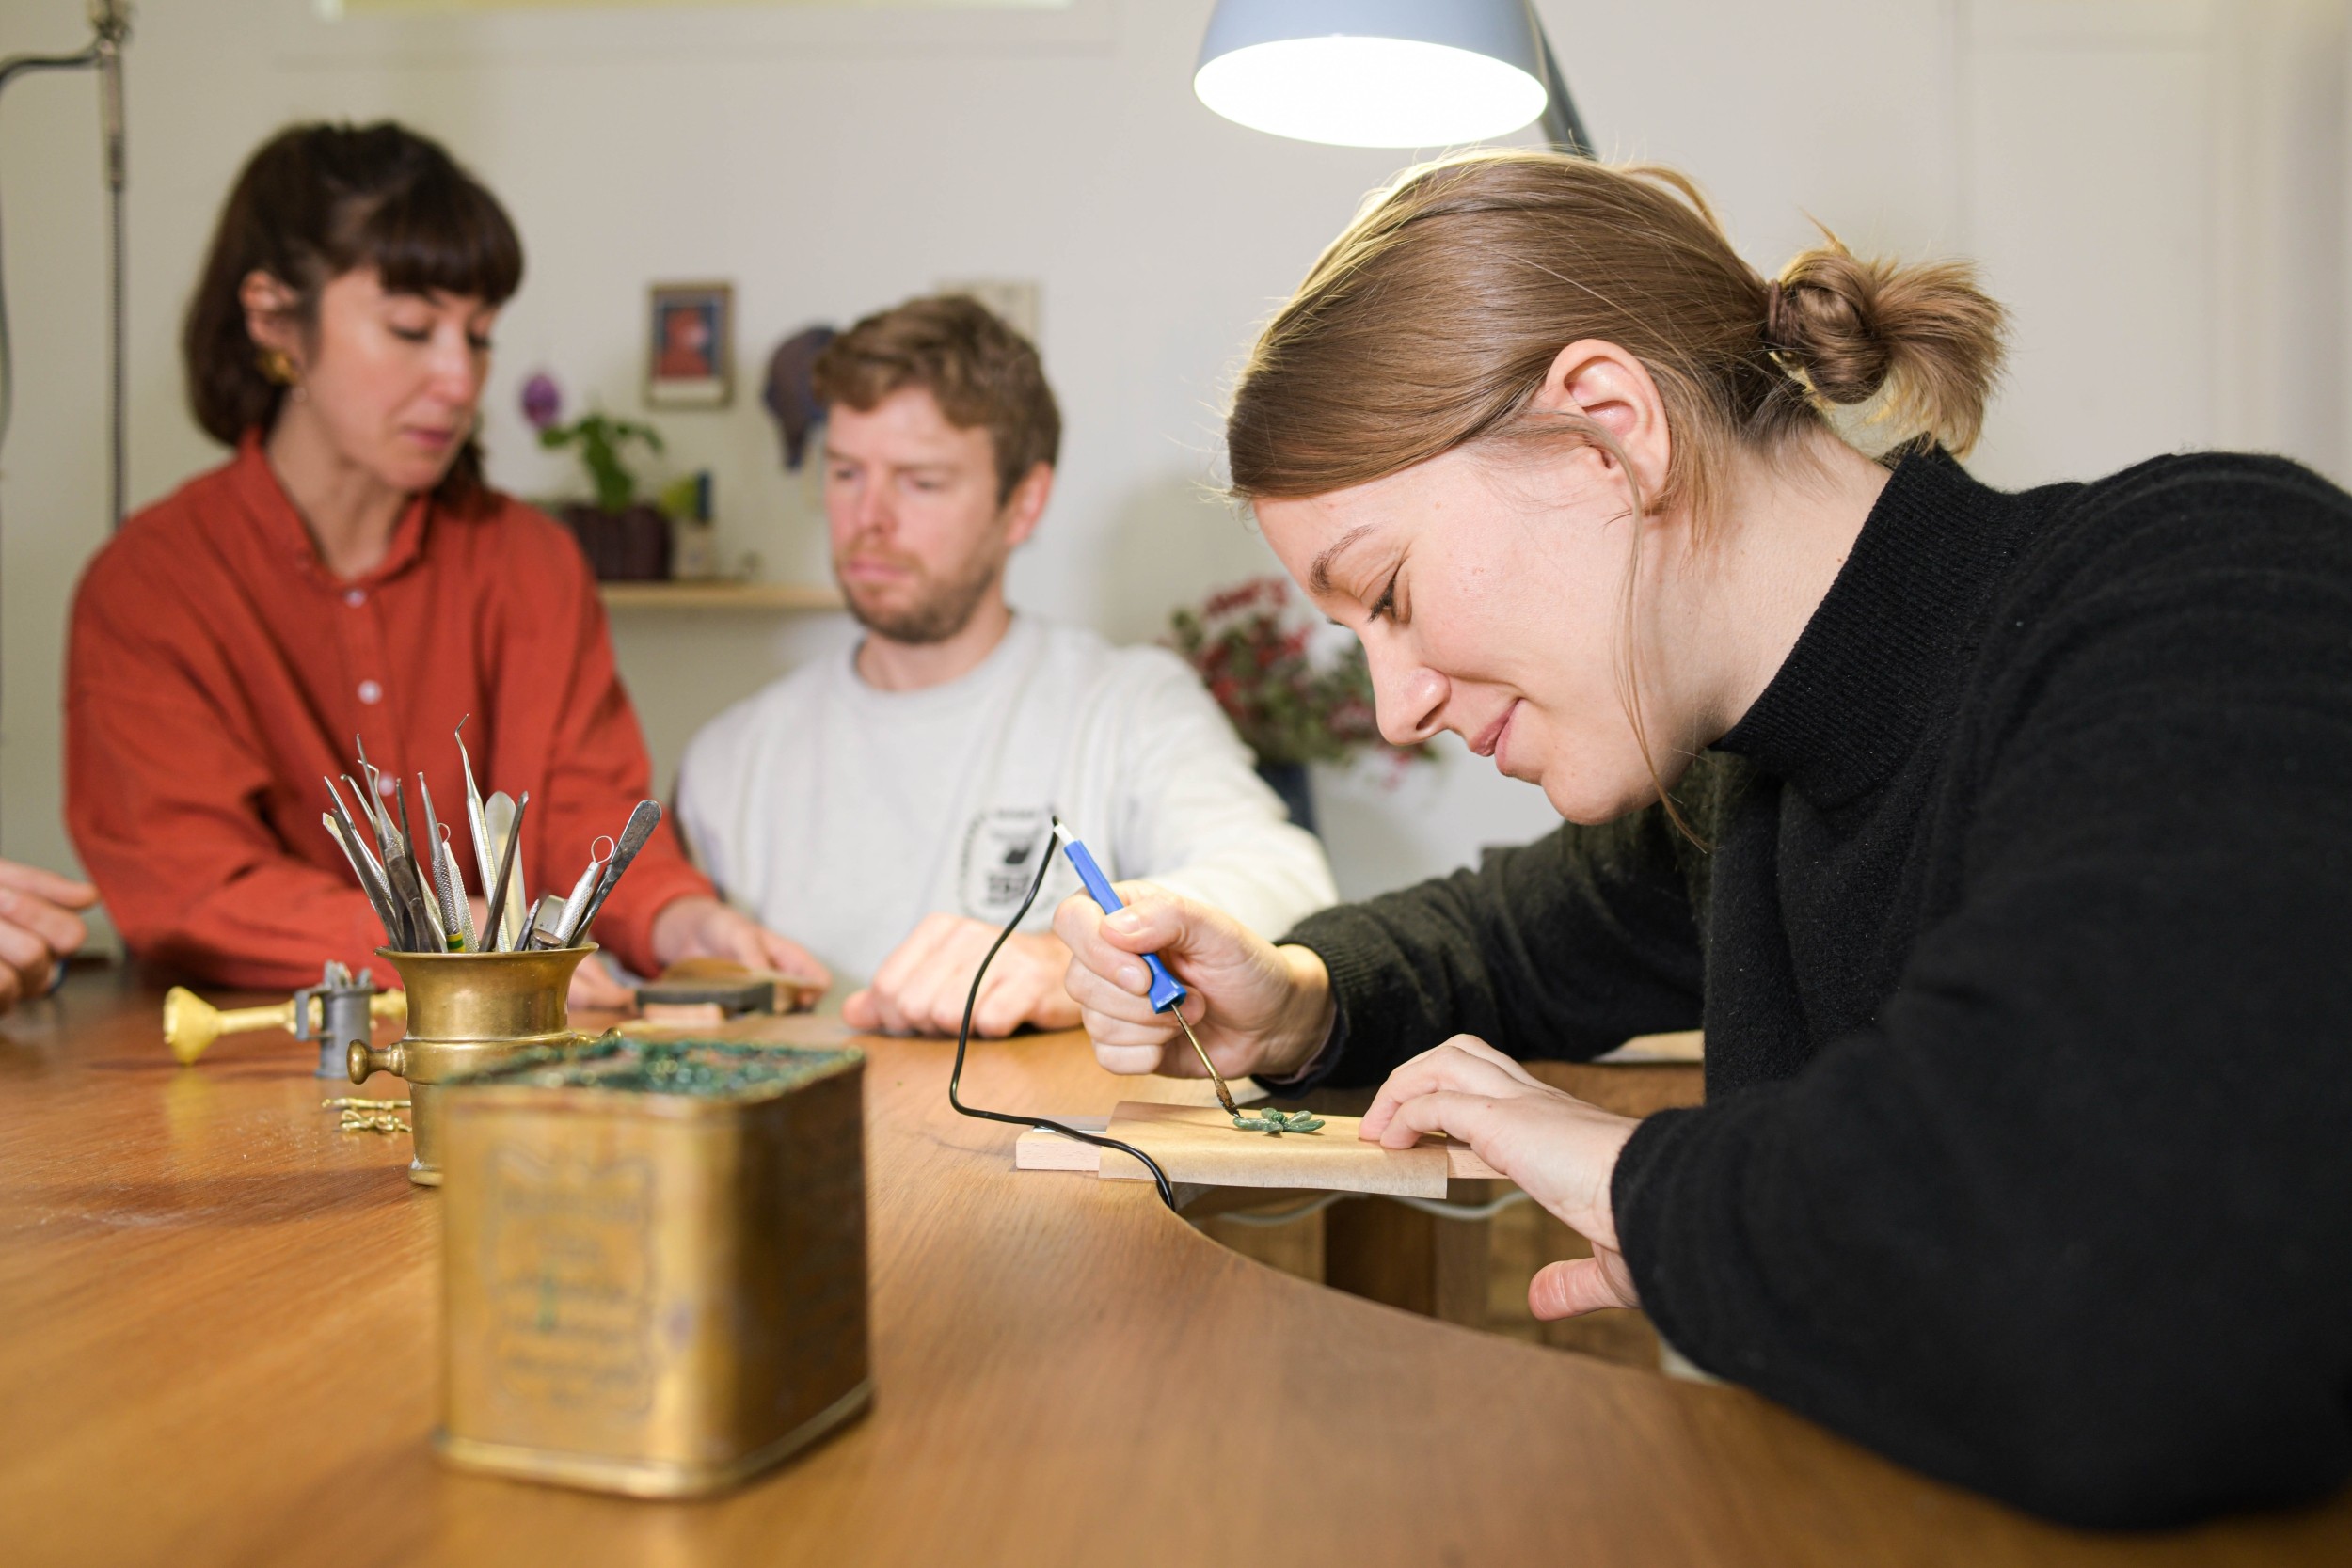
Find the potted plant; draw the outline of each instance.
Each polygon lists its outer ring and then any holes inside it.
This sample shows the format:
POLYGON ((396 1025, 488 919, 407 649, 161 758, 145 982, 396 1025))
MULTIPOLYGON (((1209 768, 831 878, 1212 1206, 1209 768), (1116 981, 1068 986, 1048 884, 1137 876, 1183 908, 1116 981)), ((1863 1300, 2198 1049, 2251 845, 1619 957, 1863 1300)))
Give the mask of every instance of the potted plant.
POLYGON ((1388 746, 1378 731, 1371 678, 1360 641, 1351 635, 1318 640, 1320 622, 1298 606, 1288 579, 1265 576, 1215 593, 1199 608, 1174 610, 1168 643, 1189 663, 1256 757, 1258 771, 1284 800, 1294 822, 1313 832, 1314 813, 1307 766, 1313 761, 1340 762, 1365 752, 1384 752, 1398 768, 1435 756, 1425 745, 1404 749, 1388 746))
POLYGON ((520 398, 525 418, 538 432, 541 446, 548 450, 577 447, 595 501, 558 503, 552 510, 579 540, 599 581, 664 580, 671 576, 673 539, 670 518, 661 509, 640 499, 635 474, 623 458, 628 443, 641 443, 657 455, 664 450, 660 435, 648 426, 593 411, 569 424, 561 424, 562 396, 551 377, 540 372, 527 380, 520 398))

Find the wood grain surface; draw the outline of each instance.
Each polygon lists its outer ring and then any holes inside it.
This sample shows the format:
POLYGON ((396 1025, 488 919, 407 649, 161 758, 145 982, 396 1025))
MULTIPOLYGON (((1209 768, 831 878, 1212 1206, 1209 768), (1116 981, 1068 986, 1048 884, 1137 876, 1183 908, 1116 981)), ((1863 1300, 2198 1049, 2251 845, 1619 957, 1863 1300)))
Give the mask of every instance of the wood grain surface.
MULTIPOLYGON (((339 1132, 310 1048, 278 1034, 226 1037, 194 1069, 173 1067, 156 1031, 160 994, 102 972, 0 1024, 0 1561, 31 1564, 860 1564, 1410 1563, 2310 1563, 2352 1561, 2352 1500, 2156 1536, 2100 1537, 2061 1530, 1901 1471, 1739 1389, 1689 1385, 1421 1318, 1290 1278, 1226 1251, 1161 1207, 1150 1186, 1012 1169, 1014 1129, 955 1117, 943 1101, 948 1045, 877 1040, 866 1075, 877 1404, 866 1419, 771 1478, 714 1502, 654 1505, 461 1474, 432 1459, 439 1195, 405 1180, 406 1138, 339 1132)), ((1103 1115, 1131 1090, 1099 1070, 1076 1037, 1035 1037, 978 1047, 963 1080, 974 1103, 1103 1115)), ((760 1024, 766 1037, 815 1040, 828 1025, 804 1018, 760 1024)))

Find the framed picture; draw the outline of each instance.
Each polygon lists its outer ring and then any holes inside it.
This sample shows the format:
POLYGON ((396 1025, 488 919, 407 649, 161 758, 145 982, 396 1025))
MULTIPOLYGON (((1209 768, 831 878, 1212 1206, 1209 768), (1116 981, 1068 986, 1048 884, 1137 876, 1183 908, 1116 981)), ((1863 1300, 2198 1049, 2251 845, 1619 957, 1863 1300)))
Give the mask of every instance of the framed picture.
POLYGON ((648 407, 717 408, 727 405, 732 397, 732 288, 726 283, 654 284, 650 291, 648 356, 644 400, 648 407))

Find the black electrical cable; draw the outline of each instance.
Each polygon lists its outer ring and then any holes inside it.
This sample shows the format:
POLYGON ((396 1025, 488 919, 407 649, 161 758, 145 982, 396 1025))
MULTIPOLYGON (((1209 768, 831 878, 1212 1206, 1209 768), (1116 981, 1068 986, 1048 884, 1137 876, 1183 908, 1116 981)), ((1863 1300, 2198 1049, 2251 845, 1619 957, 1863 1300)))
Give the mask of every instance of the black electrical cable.
POLYGON ((1173 1188, 1164 1169, 1145 1152, 1124 1142, 1083 1131, 1047 1118, 1017 1116, 967 1106, 958 1095, 978 993, 991 962, 1030 910, 1041 891, 1064 831, 1057 818, 1054 818, 1036 875, 1021 903, 986 953, 975 974, 963 1012, 948 1087, 950 1107, 964 1116, 1043 1131, 1133 1156, 1148 1168, 1163 1200, 1171 1211, 1178 1209, 1173 1188))

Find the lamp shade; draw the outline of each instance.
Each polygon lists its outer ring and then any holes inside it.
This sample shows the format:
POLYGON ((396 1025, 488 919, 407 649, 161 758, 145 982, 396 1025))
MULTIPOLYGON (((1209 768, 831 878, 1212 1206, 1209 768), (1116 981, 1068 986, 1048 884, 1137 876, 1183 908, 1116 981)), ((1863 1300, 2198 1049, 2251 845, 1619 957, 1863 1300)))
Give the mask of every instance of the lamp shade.
POLYGON ((1210 109, 1245 126, 1298 139, 1346 146, 1420 148, 1471 142, 1505 134, 1535 120, 1547 107, 1542 43, 1525 0, 1219 0, 1205 36, 1194 79, 1195 93, 1210 109))

